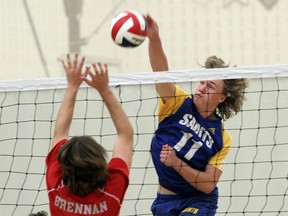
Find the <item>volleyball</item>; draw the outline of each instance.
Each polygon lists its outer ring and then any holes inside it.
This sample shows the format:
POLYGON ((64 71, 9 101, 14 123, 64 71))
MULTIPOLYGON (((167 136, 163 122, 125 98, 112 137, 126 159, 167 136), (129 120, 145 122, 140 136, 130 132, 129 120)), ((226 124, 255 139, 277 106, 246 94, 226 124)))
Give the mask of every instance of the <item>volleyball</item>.
POLYGON ((117 14, 112 20, 110 26, 111 36, 114 42, 119 45, 123 47, 132 47, 130 48, 136 47, 142 44, 146 37, 146 33, 147 27, 146 21, 142 14, 136 11, 130 10, 128 11, 124 11, 117 14))

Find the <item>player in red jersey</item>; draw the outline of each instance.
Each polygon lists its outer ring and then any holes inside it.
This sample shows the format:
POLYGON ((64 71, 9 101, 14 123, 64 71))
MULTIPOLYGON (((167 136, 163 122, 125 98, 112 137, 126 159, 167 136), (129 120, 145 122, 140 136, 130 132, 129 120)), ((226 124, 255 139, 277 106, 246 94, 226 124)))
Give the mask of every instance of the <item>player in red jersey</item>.
POLYGON ((52 148, 46 159, 47 171, 46 176, 46 180, 50 206, 50 212, 52 216, 91 215, 119 215, 120 210, 129 182, 129 171, 132 161, 133 139, 133 129, 124 111, 109 86, 109 81, 107 65, 99 63, 92 65, 94 72, 92 72, 88 66, 83 74, 82 69, 85 60, 84 56, 79 63, 77 54, 72 62, 69 53, 67 56, 67 62, 61 61, 65 70, 67 79, 67 86, 63 101, 57 116, 52 143, 52 148), (81 84, 84 81, 98 91, 102 98, 108 109, 117 132, 117 136, 112 155, 112 159, 107 163, 106 150, 90 136, 83 136, 68 138, 74 110, 77 93, 81 84), (89 73, 91 79, 86 78, 89 73))

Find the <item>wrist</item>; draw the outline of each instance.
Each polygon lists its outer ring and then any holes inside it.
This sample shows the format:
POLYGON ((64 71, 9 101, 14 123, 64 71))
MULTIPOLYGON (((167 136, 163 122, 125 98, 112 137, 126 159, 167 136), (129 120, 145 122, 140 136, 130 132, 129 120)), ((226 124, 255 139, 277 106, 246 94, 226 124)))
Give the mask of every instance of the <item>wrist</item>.
POLYGON ((108 95, 109 95, 113 92, 112 91, 109 86, 106 88, 97 89, 97 90, 102 97, 108 95))
POLYGON ((184 163, 183 161, 179 159, 176 164, 178 165, 174 166, 174 168, 177 172, 177 173, 181 174, 180 173, 183 167, 184 163))
POLYGON ((161 45, 161 39, 159 34, 157 33, 154 34, 149 37, 149 41, 152 43, 160 43, 161 45))
POLYGON ((80 86, 79 84, 74 84, 68 83, 67 85, 67 89, 74 90, 78 90, 80 86))
POLYGON ((183 166, 183 161, 181 160, 178 171, 179 175, 181 171, 183 166))

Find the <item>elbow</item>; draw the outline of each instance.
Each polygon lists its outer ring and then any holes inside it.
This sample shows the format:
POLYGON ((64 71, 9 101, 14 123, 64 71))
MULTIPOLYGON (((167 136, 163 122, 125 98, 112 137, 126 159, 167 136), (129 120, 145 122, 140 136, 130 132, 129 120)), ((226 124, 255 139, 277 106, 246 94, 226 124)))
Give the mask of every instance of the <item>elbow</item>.
POLYGON ((132 129, 132 133, 129 135, 128 140, 131 144, 132 142, 132 148, 133 146, 134 140, 133 131, 132 129))
POLYGON ((53 135, 54 139, 56 137, 68 137, 69 135, 69 130, 55 130, 53 135))
POLYGON ((201 191, 202 192, 208 195, 209 194, 214 191, 214 190, 216 187, 216 186, 215 182, 211 182, 213 183, 209 183, 204 186, 201 191))
POLYGON ((129 138, 133 140, 134 131, 132 125, 131 127, 131 124, 129 128, 128 126, 127 133, 129 137, 129 138))
POLYGON ((216 188, 214 187, 212 188, 206 189, 203 191, 202 192, 208 195, 209 194, 216 188))
POLYGON ((134 131, 131 125, 129 126, 124 130, 126 131, 122 133, 123 138, 125 135, 125 138, 127 142, 132 142, 133 144, 134 132, 134 131))
POLYGON ((115 128, 117 129, 117 133, 119 137, 120 136, 128 140, 133 139, 134 131, 132 125, 131 126, 130 122, 127 122, 124 124, 119 128, 115 128))

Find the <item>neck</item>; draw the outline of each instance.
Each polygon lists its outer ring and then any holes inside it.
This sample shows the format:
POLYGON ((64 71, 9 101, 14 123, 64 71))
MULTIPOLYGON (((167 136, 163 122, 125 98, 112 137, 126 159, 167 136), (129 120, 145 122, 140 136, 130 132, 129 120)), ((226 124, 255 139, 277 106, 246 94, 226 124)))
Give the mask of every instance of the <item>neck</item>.
POLYGON ((203 111, 201 112, 199 112, 202 118, 207 119, 212 119, 213 120, 217 119, 217 118, 215 114, 215 112, 203 111))

